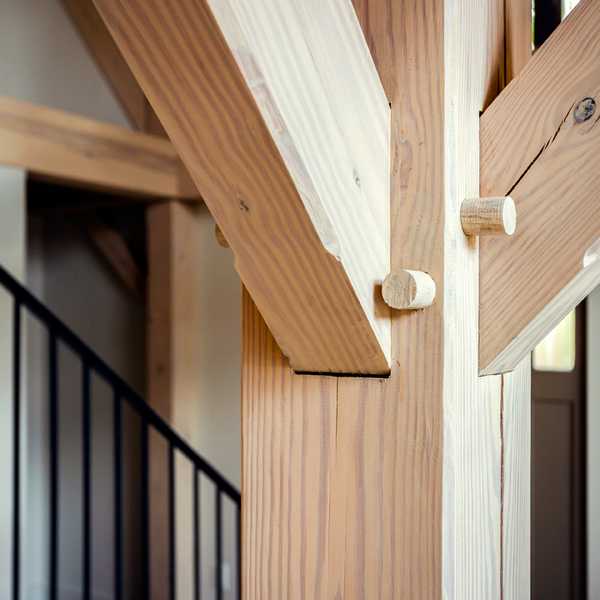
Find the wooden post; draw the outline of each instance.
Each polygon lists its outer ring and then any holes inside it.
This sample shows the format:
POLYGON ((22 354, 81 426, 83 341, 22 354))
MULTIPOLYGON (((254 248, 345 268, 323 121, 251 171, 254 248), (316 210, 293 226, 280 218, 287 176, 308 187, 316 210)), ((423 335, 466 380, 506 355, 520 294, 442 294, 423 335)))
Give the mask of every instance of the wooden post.
MULTIPOLYGON (((501 496, 502 500, 502 588, 503 600, 528 600, 531 596, 531 434, 531 361, 528 355, 512 373, 502 375, 502 414, 501 418, 502 454, 501 496)), ((532 19, 531 0, 505 0, 505 76, 503 80, 507 83, 519 74, 532 55, 532 19)))
POLYGON ((512 376, 478 378, 478 249, 463 235, 459 215, 461 199, 478 196, 478 114, 498 90, 498 64, 503 71, 504 3, 493 0, 426 0, 393 4, 380 0, 355 0, 355 5, 392 106, 392 271, 409 266, 431 274, 438 288, 435 304, 423 311, 396 313, 393 318, 392 373, 388 379, 310 377, 293 374, 247 294, 244 299, 243 432, 243 583, 246 600, 273 598, 356 599, 501 598, 526 598, 529 587, 528 527, 529 484, 520 477, 528 475, 529 411, 528 362, 512 376))
MULTIPOLYGON (((197 206, 174 201, 149 207, 147 214, 149 281, 148 286, 147 372, 147 398, 152 407, 193 447, 197 447, 200 422, 200 397, 201 331, 199 261, 201 257, 202 234, 197 206)), ((151 587, 153 599, 168 597, 169 567, 168 520, 168 447, 157 435, 151 438, 151 587)), ((189 503, 192 496, 191 467, 187 461, 176 457, 177 573, 177 597, 189 597, 193 588, 193 569, 192 511, 189 503)))
MULTIPOLYGON (((427 309, 393 314, 391 374, 386 378, 308 376, 294 373, 247 293, 244 298, 242 421, 243 433, 243 587, 246 600, 407 598, 489 599, 526 597, 529 577, 527 543, 528 484, 522 484, 522 450, 528 447, 529 423, 519 409, 529 406, 528 366, 511 376, 478 377, 479 243, 464 236, 459 216, 462 199, 479 197, 479 116, 505 80, 505 0, 353 0, 391 108, 391 273, 409 267, 429 274, 437 285, 436 301, 427 309)), ((314 10, 310 31, 318 34, 321 8, 335 8, 352 22, 345 3, 307 1, 299 13, 293 1, 261 5, 260 31, 241 45, 227 31, 227 8, 248 10, 248 3, 212 0, 185 1, 176 7, 157 2, 94 0, 232 246, 241 274, 280 342, 294 329, 293 344, 310 363, 326 344, 335 343, 332 354, 313 363, 331 373, 383 373, 378 367, 358 368, 374 352, 359 312, 350 310, 358 289, 336 284, 337 270, 324 270, 321 239, 299 253, 314 222, 297 210, 302 201, 289 183, 300 156, 282 164, 278 135, 285 130, 287 111, 306 98, 315 55, 301 64, 284 44, 273 44, 284 29, 278 20, 284 13, 292 26, 314 10), (276 67, 307 66, 291 95, 259 84, 258 61, 265 59, 276 67), (361 347, 360 360, 334 366, 341 355, 361 347), (281 286, 272 284, 290 264, 294 269, 281 286), (236 144, 212 145, 216 131, 223 140, 234 136, 236 144), (274 236, 274 221, 287 225, 286 235, 274 236), (183 31, 193 43, 172 44, 183 31), (257 101, 272 109, 258 115, 257 101), (257 175, 241 179, 249 166, 257 175), (262 180, 280 185, 257 188, 262 180), (290 287, 306 279, 309 288, 290 287)), ((295 38, 299 50, 313 43, 324 62, 351 44, 335 19, 325 37, 295 38)), ((328 118, 347 103, 347 87, 335 85, 327 91, 341 103, 308 103, 298 115, 328 118)), ((236 33, 257 33, 248 22, 257 16, 244 11, 236 33)), ((301 125, 301 133, 319 134, 319 119, 301 125)), ((361 236, 348 240, 353 251, 369 247, 361 236)), ((266 79, 281 83, 290 71, 284 67, 266 79)), ((369 302, 381 290, 368 276, 369 302)), ((359 86, 352 72, 347 82, 359 86)))

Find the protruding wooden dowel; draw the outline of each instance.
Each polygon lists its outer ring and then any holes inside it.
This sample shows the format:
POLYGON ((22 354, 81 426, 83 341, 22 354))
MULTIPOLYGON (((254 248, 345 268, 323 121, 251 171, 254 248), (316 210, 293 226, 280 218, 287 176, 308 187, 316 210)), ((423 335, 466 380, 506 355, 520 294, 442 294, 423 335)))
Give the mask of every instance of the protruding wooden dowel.
POLYGON ((219 226, 215 224, 215 236, 217 241, 220 246, 224 248, 228 248, 230 247, 228 242, 224 235, 219 226))
POLYGON ((395 309, 406 310, 426 308, 432 304, 435 298, 436 292, 436 284, 430 275, 424 272, 408 270, 402 270, 388 274, 382 285, 382 291, 383 297, 388 306, 395 309))
POLYGON ((465 234, 469 236, 490 235, 512 235, 515 231, 517 218, 515 204, 511 197, 491 197, 487 198, 481 198, 467 199, 463 201, 460 212, 462 228, 465 234))

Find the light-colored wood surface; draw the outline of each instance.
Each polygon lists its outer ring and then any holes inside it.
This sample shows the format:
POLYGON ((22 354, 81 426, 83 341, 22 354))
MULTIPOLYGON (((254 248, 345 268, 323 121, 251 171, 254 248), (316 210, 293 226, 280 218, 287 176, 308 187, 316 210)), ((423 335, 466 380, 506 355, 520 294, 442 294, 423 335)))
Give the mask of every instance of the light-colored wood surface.
POLYGON ((249 296, 245 290, 243 298, 242 456, 243 526, 242 587, 245 600, 254 599, 319 600, 332 597, 327 588, 330 571, 328 552, 330 545, 330 520, 336 516, 337 508, 332 499, 333 475, 336 469, 336 401, 338 382, 334 377, 300 376, 293 373, 249 296))
POLYGON ((389 270, 389 107, 349 2, 263 2, 252 4, 232 0, 182 1, 175 7, 153 0, 118 3, 113 0, 94 1, 232 248, 240 275, 281 347, 296 370, 356 373, 384 373, 389 371, 390 342, 390 312, 376 290, 389 270))
MULTIPOLYGON (((193 447, 198 448, 199 442, 201 371, 201 344, 202 322, 205 316, 200 313, 200 298, 203 282, 199 279, 202 235, 198 207, 174 201, 147 207, 148 262, 147 327, 147 398, 150 405, 193 447)), ((154 467, 151 494, 151 528, 154 539, 154 553, 151 558, 153 598, 166 598, 169 568, 167 517, 168 500, 167 448, 156 441, 151 446, 154 467)), ((177 586, 179 598, 191 597, 193 574, 192 518, 189 505, 193 482, 190 463, 180 457, 176 461, 176 511, 179 515, 176 538, 177 550, 177 586)))
MULTIPOLYGON (((531 446, 532 442, 531 419, 531 356, 526 356, 514 372, 502 376, 502 447, 503 453, 501 482, 502 488, 502 600, 529 600, 531 596, 531 446)), ((506 73, 508 81, 518 75, 531 56, 531 0, 506 0, 508 14, 506 18, 506 73)))
POLYGON ((429 274, 419 271, 413 271, 405 269, 388 274, 382 285, 382 294, 387 305, 394 309, 401 310, 414 309, 422 309, 431 306, 435 298, 436 290, 436 286, 434 281, 429 274))
POLYGON ((479 197, 479 115, 489 97, 488 67, 503 62, 503 53, 485 55, 486 36, 497 31, 500 10, 496 1, 463 0, 458 2, 446 0, 444 13, 445 79, 444 92, 444 206, 446 217, 444 244, 443 383, 443 431, 442 594, 445 598, 484 598, 497 599, 501 597, 501 524, 500 465, 501 381, 498 377, 478 378, 478 344, 479 266, 478 245, 464 235, 460 222, 460 206, 464 198, 479 197))
POLYGON ((483 374, 510 370, 574 307, 574 303, 587 295, 600 281, 593 276, 594 271, 582 274, 582 262, 586 251, 600 236, 600 205, 597 201, 600 176, 594 157, 600 142, 600 129, 596 126, 599 110, 587 121, 577 123, 573 110, 584 97, 596 97, 600 102, 600 72, 597 67, 600 56, 600 4, 594 0, 583 0, 531 60, 515 81, 514 80, 481 117, 481 195, 512 195, 519 217, 519 228, 512 238, 489 238, 481 241, 480 369, 483 374))
POLYGON ((148 292, 148 343, 148 380, 151 384, 147 392, 148 402, 184 437, 192 442, 197 428, 193 416, 197 411, 199 389, 198 378, 200 355, 200 333, 202 321, 199 298, 202 283, 197 276, 199 271, 198 262, 201 257, 201 234, 198 210, 194 205, 187 205, 177 202, 169 202, 150 206, 147 211, 148 255, 149 269, 148 292))
POLYGON ((394 160, 392 171, 392 271, 409 265, 432 274, 438 286, 437 300, 428 310, 393 314, 393 369, 388 380, 294 376, 248 296, 244 300, 243 435, 243 543, 245 600, 284 598, 292 600, 441 599, 500 599, 501 516, 500 377, 479 379, 477 371, 477 248, 463 235, 459 214, 462 198, 478 196, 478 115, 496 80, 487 76, 502 56, 484 53, 481 48, 503 48, 503 44, 489 43, 485 36, 498 30, 496 4, 479 0, 402 2, 398 5, 384 0, 356 0, 355 5, 392 106, 394 160), (313 454, 301 460, 308 447, 313 454))
POLYGON ((0 97, 0 164, 22 168, 41 176, 75 185, 98 188, 125 194, 154 198, 161 197, 198 198, 198 193, 191 185, 178 155, 169 141, 64 112, 5 97, 0 97))
POLYGON ((502 600, 529 600, 531 593, 531 412, 531 361, 528 355, 513 373, 503 375, 503 475, 502 479, 503 515, 503 542, 502 546, 503 566, 502 570, 503 592, 502 600))
POLYGON ((87 234, 93 244, 105 259, 115 274, 124 286, 139 299, 144 300, 145 296, 145 283, 143 274, 128 248, 125 241, 118 231, 96 219, 86 225, 87 234))
POLYGON ((462 203, 460 211, 461 222, 464 233, 471 236, 498 235, 513 235, 517 225, 517 216, 514 201, 509 197, 498 197, 494 198, 481 198, 467 199, 462 203))

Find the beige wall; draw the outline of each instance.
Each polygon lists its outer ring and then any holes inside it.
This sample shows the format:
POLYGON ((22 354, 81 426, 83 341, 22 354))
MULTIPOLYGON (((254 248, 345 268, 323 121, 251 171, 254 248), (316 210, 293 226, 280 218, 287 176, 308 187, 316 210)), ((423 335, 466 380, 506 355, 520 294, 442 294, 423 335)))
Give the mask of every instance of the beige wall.
MULTIPOLYGON (((12 548, 12 479, 13 437, 12 424, 13 418, 12 333, 12 319, 13 305, 12 298, 0 288, 0 479, 3 483, 0 498, 0 598, 9 598, 12 548)), ((25 274, 25 175, 21 170, 0 167, 0 263, 17 279, 22 280, 25 274)))
POLYGON ((127 121, 109 87, 96 68, 65 13, 59 0, 1 0, 0 5, 0 94, 50 106, 121 125, 126 125, 127 121))

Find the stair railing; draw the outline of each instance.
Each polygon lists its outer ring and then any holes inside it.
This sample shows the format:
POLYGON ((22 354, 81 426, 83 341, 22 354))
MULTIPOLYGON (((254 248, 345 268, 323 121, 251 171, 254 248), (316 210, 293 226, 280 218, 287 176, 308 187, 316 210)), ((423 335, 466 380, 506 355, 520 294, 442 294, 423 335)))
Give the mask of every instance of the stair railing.
POLYGON ((49 600, 59 600, 59 540, 60 464, 59 397, 60 377, 58 361, 58 343, 64 344, 80 359, 82 368, 82 494, 82 597, 86 600, 92 599, 92 512, 93 508, 92 453, 92 375, 102 378, 112 389, 112 426, 114 494, 114 555, 114 600, 121 600, 125 597, 123 535, 124 524, 123 493, 124 478, 123 408, 126 403, 139 417, 141 448, 140 473, 141 483, 140 512, 142 521, 140 550, 142 554, 140 591, 134 597, 151 598, 150 534, 151 528, 150 499, 150 432, 156 433, 166 442, 168 449, 168 492, 169 598, 175 600, 177 592, 176 528, 176 454, 186 458, 193 470, 192 500, 193 514, 191 526, 193 530, 193 592, 195 600, 200 600, 202 595, 202 570, 200 516, 200 476, 207 478, 214 485, 214 554, 216 558, 214 593, 217 600, 224 600, 222 568, 223 560, 223 501, 226 496, 233 504, 235 511, 234 526, 236 597, 241 598, 240 565, 240 493, 231 483, 203 458, 154 411, 144 400, 68 327, 5 270, 0 266, 0 285, 13 299, 12 327, 13 385, 13 473, 12 600, 21 600, 23 596, 21 588, 23 558, 21 539, 23 465, 21 455, 23 320, 24 312, 29 313, 45 326, 48 334, 48 353, 49 499, 49 600))

